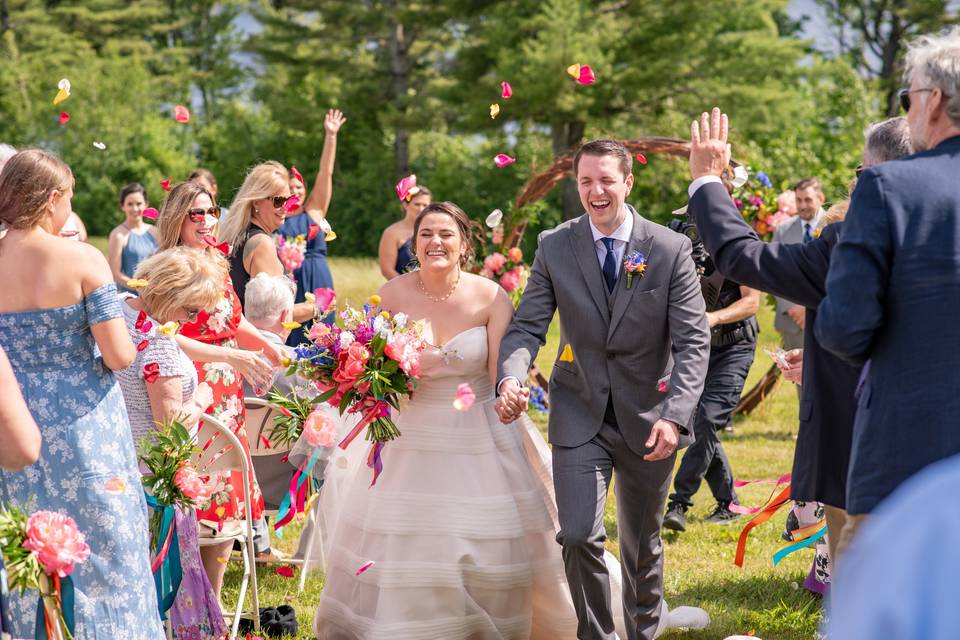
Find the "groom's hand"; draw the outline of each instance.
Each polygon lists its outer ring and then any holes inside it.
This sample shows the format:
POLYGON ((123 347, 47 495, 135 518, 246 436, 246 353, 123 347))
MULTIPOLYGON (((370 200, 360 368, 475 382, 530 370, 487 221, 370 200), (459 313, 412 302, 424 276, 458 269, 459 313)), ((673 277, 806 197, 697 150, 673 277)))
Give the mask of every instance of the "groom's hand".
POLYGON ((679 440, 679 428, 676 423, 666 420, 660 419, 653 425, 650 436, 644 445, 649 448, 654 448, 651 452, 644 456, 644 460, 649 461, 657 461, 667 458, 675 452, 678 446, 679 440))
POLYGON ((499 390, 499 396, 495 405, 495 409, 499 417, 504 424, 509 424, 516 420, 523 412, 527 410, 529 397, 529 390, 520 386, 516 379, 512 378, 507 378, 501 382, 499 390))
POLYGON ((730 147, 727 142, 728 132, 728 116, 715 107, 710 114, 704 112, 698 121, 694 120, 691 124, 691 142, 689 164, 692 179, 696 180, 701 177, 710 175, 720 177, 729 163, 730 157, 730 147))

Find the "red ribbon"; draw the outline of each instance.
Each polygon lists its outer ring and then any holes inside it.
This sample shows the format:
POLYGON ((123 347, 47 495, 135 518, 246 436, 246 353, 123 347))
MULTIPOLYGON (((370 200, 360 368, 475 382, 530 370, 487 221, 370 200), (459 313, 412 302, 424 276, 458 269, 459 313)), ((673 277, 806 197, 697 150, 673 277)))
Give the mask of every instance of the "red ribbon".
POLYGON ((385 445, 385 442, 375 442, 368 453, 368 457, 367 466, 373 469, 373 478, 369 487, 373 487, 376 483, 383 469, 382 458, 382 451, 385 445))
POLYGON ((360 433, 367 426, 375 419, 384 415, 384 411, 389 411, 389 406, 386 402, 382 401, 376 401, 374 405, 364 413, 361 419, 357 424, 338 445, 340 448, 345 450, 349 445, 360 433))
POLYGON ((151 572, 155 574, 162 564, 168 553, 171 545, 175 527, 171 525, 169 528, 167 535, 162 546, 157 555, 153 560, 151 564, 151 572))
POLYGON ((747 540, 749 533, 752 529, 768 520, 784 505, 790 502, 790 485, 788 484, 781 492, 766 505, 756 517, 746 524, 740 535, 737 545, 734 564, 742 568, 745 554, 745 549, 747 540))

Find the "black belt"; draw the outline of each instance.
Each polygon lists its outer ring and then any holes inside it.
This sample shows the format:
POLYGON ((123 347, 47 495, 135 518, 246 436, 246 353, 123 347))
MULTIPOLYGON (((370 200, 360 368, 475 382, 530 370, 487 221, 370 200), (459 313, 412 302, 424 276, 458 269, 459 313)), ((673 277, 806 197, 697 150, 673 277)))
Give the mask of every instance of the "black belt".
POLYGON ((755 317, 751 318, 727 325, 720 325, 711 329, 711 347, 722 348, 743 341, 753 340, 758 335, 759 329, 755 317))

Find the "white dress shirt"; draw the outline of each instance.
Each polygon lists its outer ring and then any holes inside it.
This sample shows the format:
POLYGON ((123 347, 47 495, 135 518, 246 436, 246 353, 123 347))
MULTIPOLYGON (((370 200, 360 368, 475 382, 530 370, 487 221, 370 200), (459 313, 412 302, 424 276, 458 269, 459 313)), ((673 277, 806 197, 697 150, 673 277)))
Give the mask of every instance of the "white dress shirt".
POLYGON ((615 262, 618 276, 632 232, 634 222, 632 212, 628 209, 623 223, 612 233, 608 235, 603 233, 595 227, 591 219, 588 218, 601 270, 606 258, 607 250, 605 245, 602 241, 603 238, 609 237, 615 240, 613 250, 615 254, 616 262, 615 262))

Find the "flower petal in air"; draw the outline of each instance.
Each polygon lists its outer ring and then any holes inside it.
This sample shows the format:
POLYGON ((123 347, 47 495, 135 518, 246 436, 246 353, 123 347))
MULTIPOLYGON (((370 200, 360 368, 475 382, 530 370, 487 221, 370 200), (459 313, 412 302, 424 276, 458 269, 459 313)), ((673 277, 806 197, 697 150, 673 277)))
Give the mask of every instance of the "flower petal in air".
POLYGON ((304 297, 305 295, 305 301, 312 304, 316 302, 316 297, 313 293, 309 292, 305 292, 304 297))
POLYGON ((456 396, 453 402, 454 408, 459 411, 467 411, 472 407, 476 399, 476 397, 469 384, 465 383, 462 383, 458 386, 456 396))
POLYGON ((159 214, 158 209, 151 207, 147 207, 149 208, 144 209, 142 213, 142 218, 149 220, 156 220, 159 214))
POLYGON ((58 122, 60 126, 67 124, 70 120, 71 116, 68 112, 62 111, 59 115, 58 122))
POLYGON ((274 570, 274 574, 280 576, 287 578, 294 578, 294 572, 293 568, 288 565, 284 565, 279 567, 274 570))
POLYGON ((292 166, 290 170, 291 175, 296 179, 302 184, 304 184, 304 180, 302 176, 295 166, 292 166))
POLYGON ((336 299, 335 290, 328 288, 316 288, 313 293, 315 297, 315 304, 321 311, 321 313, 327 313, 335 304, 336 299))
POLYGON ((131 279, 127 281, 126 286, 131 289, 140 288, 147 286, 148 281, 144 279, 131 279))
POLYGON ((492 119, 496 119, 500 112, 500 107, 498 103, 494 103, 489 106, 490 118, 492 119))
POLYGON ((576 80, 579 85, 590 85, 594 83, 596 79, 596 77, 589 65, 582 65, 579 70, 579 75, 576 80))
POLYGON ((106 149, 106 144, 102 142, 98 141, 95 141, 92 143, 95 148, 102 151, 106 149))
POLYGON ((286 321, 281 323, 283 328, 288 331, 292 331, 303 326, 301 323, 294 321, 286 321))
POLYGON ((336 232, 331 229, 331 230, 326 233, 324 239, 326 242, 330 242, 338 238, 336 232))
POLYGON ((365 572, 375 565, 375 562, 371 560, 364 563, 361 567, 356 570, 355 575, 358 576, 365 572))
POLYGON ((176 105, 174 108, 174 118, 176 122, 181 123, 186 123, 190 121, 190 113, 188 108, 182 105, 176 105))
POLYGON ((487 217, 485 221, 486 226, 491 229, 497 227, 501 223, 503 216, 503 212, 499 209, 494 209, 487 217))
POLYGON ((495 164, 498 168, 502 168, 516 162, 516 159, 508 155, 504 154, 497 154, 494 159, 495 164))
POLYGON ((646 165, 648 162, 646 156, 642 153, 637 153, 635 157, 637 161, 638 162, 642 165, 646 165))
POLYGON ((58 83, 58 92, 53 101, 53 105, 58 105, 67 99, 71 94, 71 84, 68 78, 63 78, 58 83))
POLYGON ((319 234, 320 230, 320 225, 311 223, 308 227, 308 231, 306 240, 309 242, 315 238, 319 234))
POLYGON ((733 188, 740 188, 747 182, 749 175, 746 169, 743 165, 739 165, 734 168, 734 176, 732 182, 733 188))
POLYGON ((419 192, 419 188, 417 185, 417 179, 415 174, 411 174, 400 181, 396 184, 395 189, 398 198, 402 201, 409 201, 419 192))
POLYGON ((580 74, 581 65, 577 64, 572 64, 566 69, 566 73, 576 80, 579 78, 580 74))
POLYGON ((161 180, 160 185, 163 190, 167 192, 171 191, 171 180, 172 179, 168 178, 162 181, 161 180))
POLYGON ((508 99, 512 97, 512 88, 508 81, 502 81, 501 84, 501 97, 504 99, 508 99))
POLYGON ((158 329, 158 333, 166 336, 171 337, 175 336, 178 331, 180 326, 178 322, 174 321, 170 321, 161 325, 158 329))
POLYGON ((300 204, 300 198, 297 196, 291 196, 286 202, 283 206, 283 208, 286 213, 291 213, 295 211, 299 208, 300 204))

